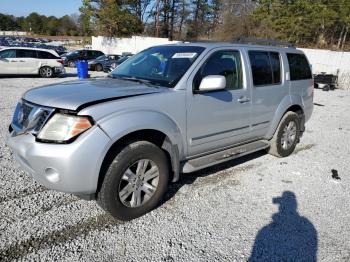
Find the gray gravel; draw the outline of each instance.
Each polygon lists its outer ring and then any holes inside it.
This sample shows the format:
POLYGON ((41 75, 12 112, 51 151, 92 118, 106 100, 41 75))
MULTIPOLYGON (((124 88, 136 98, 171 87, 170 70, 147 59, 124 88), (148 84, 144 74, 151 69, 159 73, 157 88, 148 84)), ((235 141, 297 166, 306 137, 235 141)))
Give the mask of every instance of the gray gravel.
POLYGON ((73 196, 45 189, 20 169, 9 149, 5 145, 5 137, 15 105, 23 92, 37 86, 75 79, 75 76, 55 79, 25 78, 0 78, 0 260, 60 260, 75 261, 79 260, 146 261, 238 261, 272 259, 271 254, 276 259, 312 261, 316 256, 318 261, 350 261, 350 174, 350 92, 338 90, 330 92, 315 90, 315 104, 314 113, 305 133, 295 153, 287 158, 279 159, 261 152, 189 175, 183 175, 181 181, 171 185, 165 201, 159 208, 140 218, 129 222, 116 221, 106 214, 93 202, 81 200, 73 196), (340 179, 332 178, 332 169, 336 170, 340 179), (284 197, 276 200, 282 205, 273 204, 273 198, 280 197, 284 197), (297 210, 293 209, 293 195, 297 203, 297 210))

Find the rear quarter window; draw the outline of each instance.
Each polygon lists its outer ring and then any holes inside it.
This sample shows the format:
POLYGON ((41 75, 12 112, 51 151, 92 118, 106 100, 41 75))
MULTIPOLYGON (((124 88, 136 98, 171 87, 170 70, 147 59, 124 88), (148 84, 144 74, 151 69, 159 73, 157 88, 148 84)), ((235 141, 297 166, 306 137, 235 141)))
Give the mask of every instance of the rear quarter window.
POLYGON ((310 66, 304 54, 287 53, 288 63, 289 63, 290 75, 290 79, 291 81, 300 80, 311 79, 312 77, 310 66))

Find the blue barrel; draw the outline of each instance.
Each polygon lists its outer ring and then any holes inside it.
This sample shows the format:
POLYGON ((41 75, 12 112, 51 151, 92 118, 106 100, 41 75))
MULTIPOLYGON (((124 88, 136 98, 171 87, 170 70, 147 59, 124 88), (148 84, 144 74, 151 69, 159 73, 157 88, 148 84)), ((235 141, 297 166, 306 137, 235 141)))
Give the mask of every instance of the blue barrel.
POLYGON ((88 62, 84 60, 80 60, 76 62, 77 71, 78 77, 79 79, 83 79, 88 78, 88 62))

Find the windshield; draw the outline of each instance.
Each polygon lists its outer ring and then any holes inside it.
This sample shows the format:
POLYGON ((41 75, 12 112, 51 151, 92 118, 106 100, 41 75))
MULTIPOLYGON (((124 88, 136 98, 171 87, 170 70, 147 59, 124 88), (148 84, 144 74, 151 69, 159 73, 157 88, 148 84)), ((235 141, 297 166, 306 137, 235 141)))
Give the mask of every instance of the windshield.
POLYGON ((146 80, 154 84, 170 87, 174 87, 181 78, 205 48, 194 46, 160 46, 147 49, 131 57, 119 66, 112 72, 112 76, 118 78, 130 78, 146 80))
POLYGON ((107 55, 102 55, 98 57, 94 60, 103 60, 109 57, 105 56, 107 55))

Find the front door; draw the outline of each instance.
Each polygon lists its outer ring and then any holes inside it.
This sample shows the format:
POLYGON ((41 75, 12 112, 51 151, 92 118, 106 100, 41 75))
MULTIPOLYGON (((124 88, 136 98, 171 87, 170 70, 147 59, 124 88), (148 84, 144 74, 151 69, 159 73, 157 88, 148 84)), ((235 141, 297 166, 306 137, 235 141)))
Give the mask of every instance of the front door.
POLYGON ((241 70, 243 66, 241 52, 237 50, 220 50, 212 53, 192 78, 189 78, 189 87, 187 103, 187 130, 188 150, 189 156, 200 154, 213 150, 218 150, 224 147, 232 146, 247 140, 250 138, 250 120, 251 98, 250 91, 243 80, 245 76, 245 70, 241 70), (203 78, 210 75, 221 75, 226 77, 226 89, 222 90, 203 93, 198 92, 200 83, 203 78))

